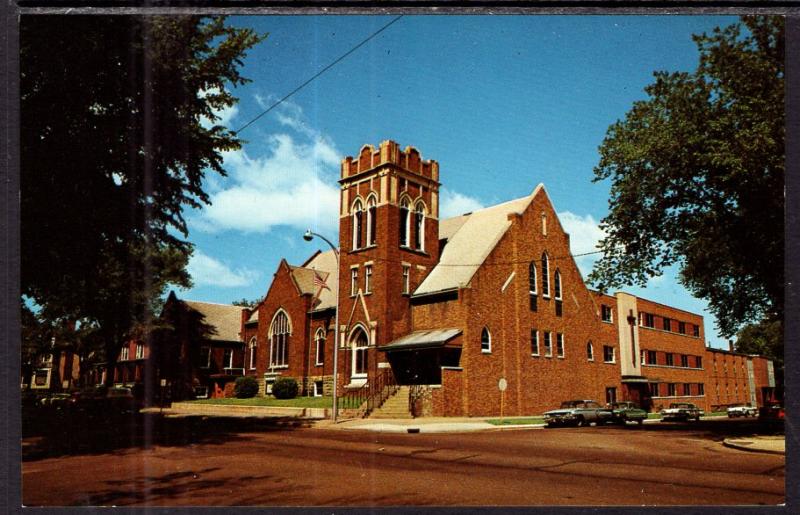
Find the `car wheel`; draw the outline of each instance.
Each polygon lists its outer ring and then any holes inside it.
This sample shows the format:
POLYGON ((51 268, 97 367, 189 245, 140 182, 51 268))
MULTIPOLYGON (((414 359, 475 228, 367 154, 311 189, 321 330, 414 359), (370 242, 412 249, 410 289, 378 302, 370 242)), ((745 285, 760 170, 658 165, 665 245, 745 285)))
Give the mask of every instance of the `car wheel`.
POLYGON ((576 421, 576 427, 582 427, 586 425, 585 421, 583 417, 578 417, 576 421))
POLYGON ((637 424, 640 426, 644 424, 643 423, 644 419, 641 418, 637 420, 637 424))

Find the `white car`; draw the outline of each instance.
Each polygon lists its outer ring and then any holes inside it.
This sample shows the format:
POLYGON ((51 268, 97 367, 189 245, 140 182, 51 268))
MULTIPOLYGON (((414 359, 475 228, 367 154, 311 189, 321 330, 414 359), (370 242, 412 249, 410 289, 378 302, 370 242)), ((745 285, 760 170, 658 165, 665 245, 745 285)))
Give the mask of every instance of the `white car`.
POLYGON ((749 406, 741 405, 737 405, 735 406, 731 406, 726 409, 728 418, 743 417, 753 417, 757 416, 758 412, 757 408, 749 406))

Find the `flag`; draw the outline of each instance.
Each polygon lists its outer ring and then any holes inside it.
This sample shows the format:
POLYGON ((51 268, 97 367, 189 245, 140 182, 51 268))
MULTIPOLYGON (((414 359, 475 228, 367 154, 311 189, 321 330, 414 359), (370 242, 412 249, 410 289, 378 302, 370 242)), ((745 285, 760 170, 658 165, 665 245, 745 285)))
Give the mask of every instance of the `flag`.
POLYGON ((314 270, 314 275, 313 282, 315 286, 321 287, 321 288, 330 290, 330 289, 326 283, 325 279, 322 278, 316 270, 314 270))

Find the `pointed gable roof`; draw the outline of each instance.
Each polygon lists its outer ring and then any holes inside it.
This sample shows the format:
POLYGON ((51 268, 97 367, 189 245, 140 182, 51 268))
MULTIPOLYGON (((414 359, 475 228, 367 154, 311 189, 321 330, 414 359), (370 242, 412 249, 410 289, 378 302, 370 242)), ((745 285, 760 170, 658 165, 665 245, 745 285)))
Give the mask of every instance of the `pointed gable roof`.
POLYGON ((508 217, 512 214, 522 214, 539 192, 544 190, 543 185, 539 184, 530 195, 449 219, 440 221, 440 239, 446 238, 448 241, 437 264, 414 292, 414 296, 425 295, 455 289, 468 283, 512 224, 508 217))
POLYGON ((312 310, 317 311, 336 307, 335 296, 336 281, 338 273, 336 256, 333 250, 323 252, 317 252, 307 261, 300 267, 290 267, 291 272, 302 294, 318 295, 319 301, 312 310), (322 288, 318 285, 314 283, 314 277, 317 273, 325 282, 328 288, 322 288))

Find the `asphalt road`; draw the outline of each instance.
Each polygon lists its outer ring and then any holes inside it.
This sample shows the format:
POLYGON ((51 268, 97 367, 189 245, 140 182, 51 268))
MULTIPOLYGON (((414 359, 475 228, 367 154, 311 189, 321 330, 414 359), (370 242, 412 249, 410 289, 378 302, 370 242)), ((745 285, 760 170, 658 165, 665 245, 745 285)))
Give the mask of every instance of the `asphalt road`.
MULTIPOLYGON (((212 506, 248 505, 259 506, 522 505, 663 505, 712 504, 775 505, 785 501, 784 456, 744 452, 723 447, 720 440, 729 433, 748 432, 747 422, 736 420, 680 425, 657 424, 640 427, 596 427, 434 434, 397 434, 291 427, 232 421, 230 428, 219 421, 197 419, 167 439, 124 438, 99 447, 77 444, 66 452, 53 447, 47 452, 26 452, 23 464, 23 504, 29 506, 87 505, 212 506)), ((27 446, 30 451, 43 443, 31 438, 27 446)))

